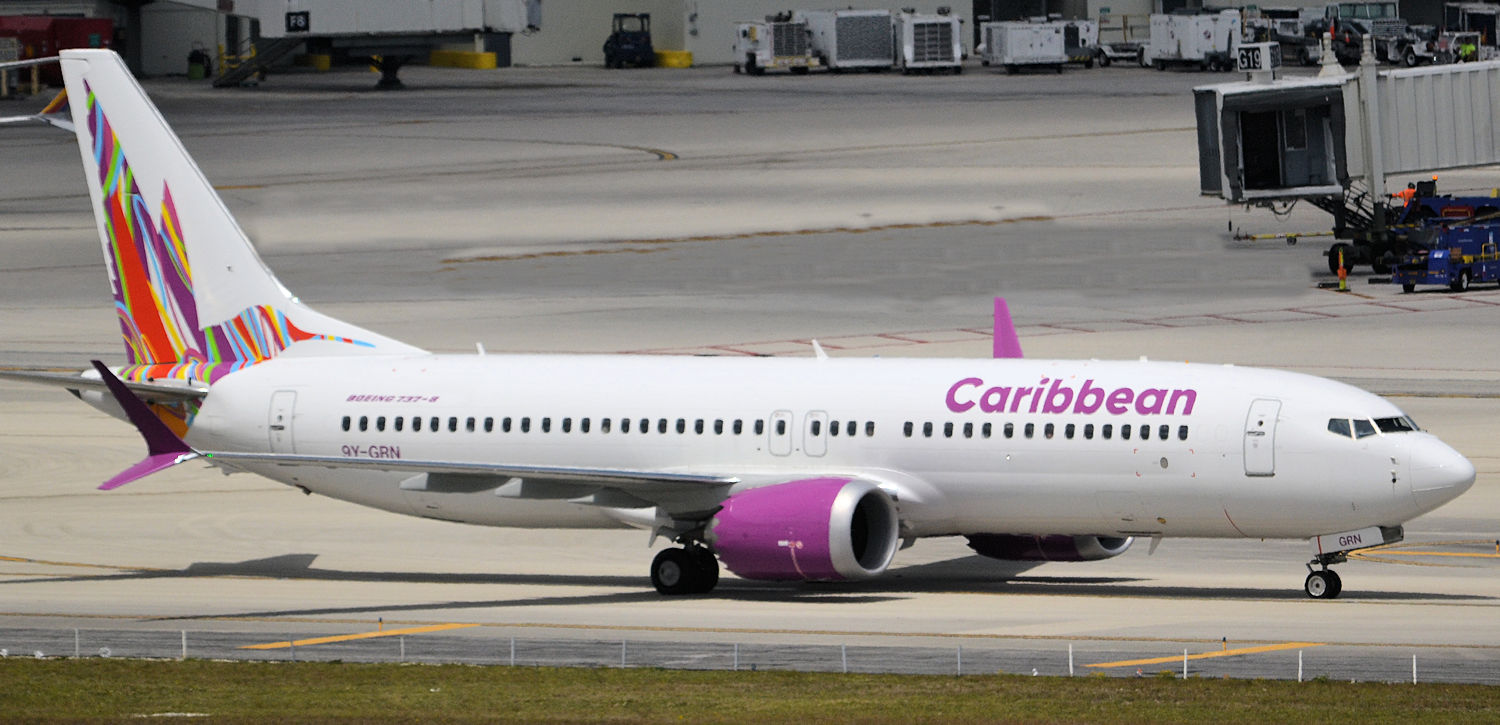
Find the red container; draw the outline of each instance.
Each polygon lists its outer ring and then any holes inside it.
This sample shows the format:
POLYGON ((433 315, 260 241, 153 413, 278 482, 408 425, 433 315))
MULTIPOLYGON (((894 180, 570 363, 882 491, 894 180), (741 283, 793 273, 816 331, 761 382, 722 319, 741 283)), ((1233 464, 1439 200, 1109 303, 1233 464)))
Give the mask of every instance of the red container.
MULTIPOLYGON (((20 60, 56 56, 59 50, 74 48, 111 48, 114 25, 111 19, 47 16, 0 16, 0 37, 16 37, 20 43, 20 60)), ((60 69, 55 65, 42 66, 42 79, 50 85, 59 86, 63 83, 60 69)))

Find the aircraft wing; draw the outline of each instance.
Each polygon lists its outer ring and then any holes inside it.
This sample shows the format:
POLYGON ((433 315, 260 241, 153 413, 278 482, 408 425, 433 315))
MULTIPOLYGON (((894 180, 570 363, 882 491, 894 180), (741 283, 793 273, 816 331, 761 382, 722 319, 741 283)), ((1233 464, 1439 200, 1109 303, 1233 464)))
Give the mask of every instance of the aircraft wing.
MULTIPOLYGON (((64 388, 72 391, 89 390, 108 391, 108 386, 102 378, 86 377, 77 373, 69 373, 50 370, 26 370, 9 369, 0 371, 0 378, 9 379, 64 388)), ((203 399, 208 393, 209 387, 204 383, 176 384, 145 382, 122 381, 125 386, 144 401, 150 403, 174 403, 203 399)))

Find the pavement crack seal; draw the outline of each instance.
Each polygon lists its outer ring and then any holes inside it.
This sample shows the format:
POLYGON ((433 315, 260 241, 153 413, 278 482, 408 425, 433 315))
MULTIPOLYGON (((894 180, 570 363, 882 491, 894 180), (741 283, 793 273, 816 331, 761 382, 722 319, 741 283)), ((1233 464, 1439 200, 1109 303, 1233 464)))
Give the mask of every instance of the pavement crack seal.
POLYGON ((586 249, 444 258, 440 263, 453 264, 496 262, 546 258, 630 253, 647 254, 662 251, 669 245, 729 241, 764 238, 804 236, 839 233, 857 234, 890 231, 963 227, 983 227, 1022 223, 1055 221, 1057 217, 1044 215, 1026 216, 987 220, 978 219, 919 223, 896 223, 863 227, 838 226, 793 230, 765 231, 612 241, 606 244, 619 246, 586 249), (645 247, 635 245, 651 245, 645 247))

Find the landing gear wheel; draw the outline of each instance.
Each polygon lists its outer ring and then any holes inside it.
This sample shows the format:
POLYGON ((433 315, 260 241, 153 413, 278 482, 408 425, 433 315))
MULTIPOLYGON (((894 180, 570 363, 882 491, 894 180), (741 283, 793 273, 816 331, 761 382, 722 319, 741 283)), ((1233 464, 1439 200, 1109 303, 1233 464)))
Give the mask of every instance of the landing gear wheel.
POLYGON ((693 593, 709 593, 716 587, 720 573, 718 561, 714 555, 706 549, 701 547, 695 547, 690 550, 693 556, 698 572, 698 581, 693 593))
POLYGON ((1304 589, 1308 596, 1315 599, 1332 599, 1339 596, 1342 586, 1340 578, 1334 571, 1325 569, 1311 572, 1305 580, 1304 589))
POLYGON ((671 596, 693 593, 701 577, 699 564, 688 550, 679 548, 668 548, 658 553, 652 563, 650 572, 652 583, 660 594, 671 596))

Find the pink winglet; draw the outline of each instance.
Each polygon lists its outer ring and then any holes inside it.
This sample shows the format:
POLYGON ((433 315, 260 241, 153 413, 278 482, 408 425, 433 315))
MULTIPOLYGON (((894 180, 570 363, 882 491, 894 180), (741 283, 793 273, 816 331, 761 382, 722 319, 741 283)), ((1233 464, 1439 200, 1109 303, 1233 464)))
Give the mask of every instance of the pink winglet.
POLYGON ((126 414, 131 423, 135 425, 148 447, 148 457, 113 477, 100 486, 100 490, 111 490, 143 477, 198 456, 196 452, 172 431, 122 382, 101 361, 90 361, 100 375, 107 388, 126 414))
POLYGON ((993 346, 993 358, 1023 358, 1023 354, 1019 339, 1005 299, 997 296, 994 300, 993 346))

